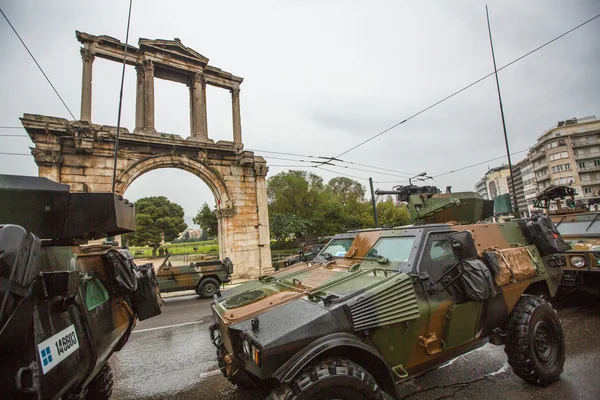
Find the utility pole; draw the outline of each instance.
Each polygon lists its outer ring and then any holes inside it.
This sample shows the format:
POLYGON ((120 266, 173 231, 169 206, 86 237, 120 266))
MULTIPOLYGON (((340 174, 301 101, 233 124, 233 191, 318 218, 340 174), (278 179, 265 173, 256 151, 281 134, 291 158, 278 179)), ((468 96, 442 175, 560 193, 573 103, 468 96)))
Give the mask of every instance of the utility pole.
POLYGON ((371 196, 371 200, 373 209, 374 220, 375 224, 375 228, 379 228, 378 217, 376 208, 376 204, 373 186, 373 182, 371 177, 370 176, 369 180, 371 196))
POLYGON ((502 121, 506 150, 508 161, 510 175, 511 185, 511 189, 513 197, 514 207, 513 213, 516 218, 520 218, 516 193, 514 181, 514 177, 507 135, 505 120, 501 95, 494 51, 491 31, 488 8, 486 4, 486 13, 489 36, 496 81, 500 109, 502 121))

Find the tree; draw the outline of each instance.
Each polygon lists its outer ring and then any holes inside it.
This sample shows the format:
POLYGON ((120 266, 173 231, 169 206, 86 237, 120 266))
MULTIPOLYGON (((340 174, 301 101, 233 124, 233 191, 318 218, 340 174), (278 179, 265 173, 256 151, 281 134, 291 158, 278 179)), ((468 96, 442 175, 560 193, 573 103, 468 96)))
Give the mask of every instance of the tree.
POLYGON ((269 178, 267 185, 267 192, 269 204, 269 214, 273 216, 277 214, 292 214, 304 219, 309 220, 321 202, 323 197, 324 191, 323 179, 318 175, 304 171, 291 170, 286 172, 282 172, 269 178))
POLYGON ((206 237, 213 237, 218 235, 218 222, 217 218, 215 214, 210 208, 206 201, 193 219, 194 223, 200 226, 203 231, 203 237, 206 232, 206 237))
POLYGON ((386 200, 378 202, 376 206, 377 210, 378 218, 380 226, 390 226, 388 227, 400 226, 410 224, 411 221, 410 216, 408 209, 405 205, 400 206, 396 205, 391 197, 388 197, 386 200))
POLYGON ((271 234, 276 241, 283 244, 287 241, 305 235, 309 229, 310 224, 301 218, 296 216, 293 214, 285 213, 287 214, 276 214, 271 218, 270 227, 271 234))
POLYGON ((181 206, 168 200, 166 197, 162 196, 157 197, 153 196, 139 199, 136 203, 136 231, 127 235, 127 239, 132 245, 139 246, 152 246, 152 256, 156 257, 156 252, 162 240, 166 242, 172 241, 178 237, 180 233, 186 229, 187 225, 184 221, 184 211, 181 206))
POLYGON ((346 177, 335 177, 328 182, 326 186, 339 200, 344 205, 352 201, 357 201, 355 202, 363 201, 366 193, 365 188, 358 182, 346 177))

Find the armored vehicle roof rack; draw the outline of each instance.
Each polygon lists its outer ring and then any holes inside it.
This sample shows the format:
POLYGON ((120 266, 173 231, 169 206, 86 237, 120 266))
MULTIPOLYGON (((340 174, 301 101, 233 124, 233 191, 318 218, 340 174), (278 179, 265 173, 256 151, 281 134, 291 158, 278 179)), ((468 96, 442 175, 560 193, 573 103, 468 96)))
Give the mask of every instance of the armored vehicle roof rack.
POLYGON ((56 183, 46 178, 8 175, 0 175, 0 223, 20 225, 42 239, 57 241, 90 240, 131 232, 135 230, 135 209, 134 204, 113 193, 71 193, 69 185, 56 183))

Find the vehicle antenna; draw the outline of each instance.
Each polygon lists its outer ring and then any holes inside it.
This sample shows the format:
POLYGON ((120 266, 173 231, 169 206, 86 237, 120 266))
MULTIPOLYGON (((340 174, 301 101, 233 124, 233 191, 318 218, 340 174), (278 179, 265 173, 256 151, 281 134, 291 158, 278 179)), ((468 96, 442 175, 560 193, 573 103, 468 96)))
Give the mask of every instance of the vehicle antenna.
POLYGON ((128 40, 130 25, 130 21, 132 5, 132 0, 130 0, 127 24, 125 45, 123 62, 121 82, 120 85, 120 90, 118 110, 117 125, 115 141, 114 156, 113 174, 112 185, 112 192, 115 193, 116 179, 116 174, 117 162, 119 146, 119 138, 121 118, 122 107, 123 91, 125 70, 127 58, 128 44, 128 40))
POLYGON ((513 197, 514 207, 514 212, 515 218, 519 218, 519 213, 514 181, 514 177, 508 142, 507 133, 504 114, 498 75, 493 45, 488 8, 486 4, 486 13, 489 37, 492 56, 494 68, 494 72, 496 81, 500 109, 502 121, 506 151, 507 155, 510 174, 511 188, 512 193, 513 197))

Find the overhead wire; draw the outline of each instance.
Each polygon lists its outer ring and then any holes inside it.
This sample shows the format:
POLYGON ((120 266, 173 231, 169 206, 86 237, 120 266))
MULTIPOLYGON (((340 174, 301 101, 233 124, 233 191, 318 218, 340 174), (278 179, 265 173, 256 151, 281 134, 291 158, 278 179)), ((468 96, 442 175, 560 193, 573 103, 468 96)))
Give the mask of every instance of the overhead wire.
MULTIPOLYGON (((487 160, 456 169, 432 176, 432 178, 435 178, 453 173, 470 168, 484 164, 489 162, 498 160, 506 157, 506 155, 505 155, 498 157, 487 160)), ((530 149, 525 149, 516 152, 512 152, 511 155, 514 155, 522 153, 529 150, 530 149)))
POLYGON ((66 103, 50 80, 40 65, 27 46, 14 27, 2 9, 0 7, 0 11, 8 23, 11 28, 33 60, 52 88, 66 109, 73 119, 73 120, 77 120, 74 115, 69 108, 66 103))
MULTIPOLYGON (((468 89, 495 74, 493 71, 485 76, 462 88, 427 107, 413 114, 407 118, 397 123, 386 129, 367 139, 343 152, 335 157, 338 158, 377 138, 395 128, 405 123, 423 113, 468 89)), ((534 49, 499 68, 497 71, 500 71, 508 67, 554 42, 600 17, 600 13, 582 23, 534 49)))
MULTIPOLYGON (((271 151, 255 149, 247 149, 250 151, 262 153, 274 154, 285 155, 315 159, 321 159, 330 160, 332 157, 327 157, 311 155, 283 152, 271 151)), ((414 175, 414 173, 402 171, 381 167, 348 161, 342 160, 338 160, 335 162, 345 163, 364 167, 369 168, 391 172, 394 172, 398 174, 414 175)), ((266 158, 278 159, 278 158, 271 156, 263 156, 266 158)))

